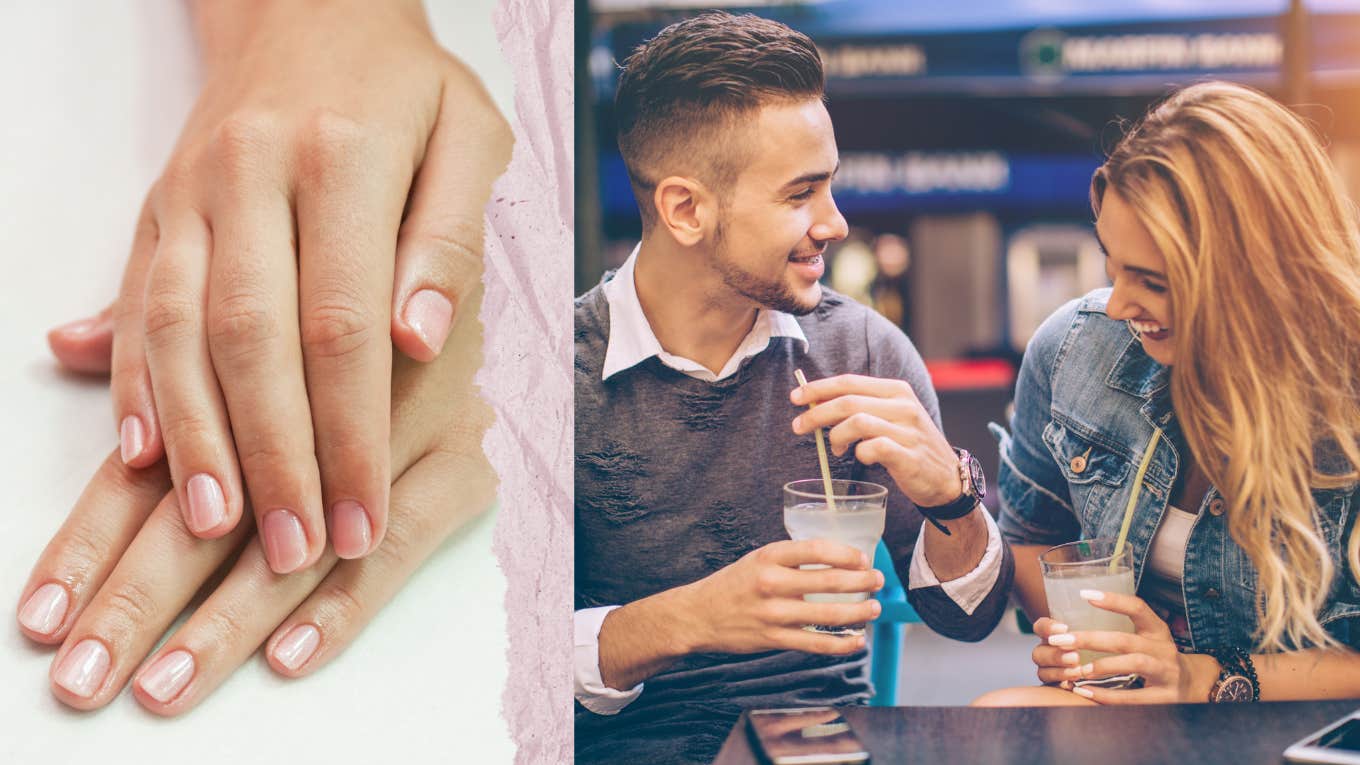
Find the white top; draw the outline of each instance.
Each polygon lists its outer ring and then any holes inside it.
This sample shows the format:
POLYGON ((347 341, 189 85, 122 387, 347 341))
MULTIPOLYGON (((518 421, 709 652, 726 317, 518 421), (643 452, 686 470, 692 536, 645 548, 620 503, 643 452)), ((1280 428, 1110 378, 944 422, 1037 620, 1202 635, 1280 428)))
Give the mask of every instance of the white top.
MULTIPOLYGON (((604 363, 603 379, 655 356, 669 367, 695 378, 712 382, 733 375, 742 361, 763 351, 774 336, 797 337, 807 351, 808 341, 793 315, 761 308, 751 330, 718 375, 694 361, 665 352, 651 328, 637 297, 633 273, 639 248, 635 248, 625 263, 602 289, 609 307, 610 327, 604 363)), ((603 606, 576 611, 574 617, 574 697, 587 709, 597 714, 615 714, 637 698, 643 690, 643 682, 623 692, 604 685, 599 667, 599 630, 608 612, 620 606, 603 606)), ((929 566, 925 552, 925 523, 921 529, 909 573, 909 589, 938 585, 964 611, 971 614, 992 589, 999 575, 1002 556, 1002 541, 994 520, 984 511, 988 529, 988 544, 983 557, 975 569, 964 576, 941 584, 929 566)))

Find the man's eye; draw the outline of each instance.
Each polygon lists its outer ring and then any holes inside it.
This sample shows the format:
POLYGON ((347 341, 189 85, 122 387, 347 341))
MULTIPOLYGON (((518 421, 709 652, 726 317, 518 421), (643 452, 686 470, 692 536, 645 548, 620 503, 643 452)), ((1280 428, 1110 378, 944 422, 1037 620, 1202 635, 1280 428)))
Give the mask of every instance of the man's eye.
POLYGON ((791 196, 792 199, 799 200, 804 200, 808 199, 813 195, 815 190, 813 188, 809 188, 791 196))

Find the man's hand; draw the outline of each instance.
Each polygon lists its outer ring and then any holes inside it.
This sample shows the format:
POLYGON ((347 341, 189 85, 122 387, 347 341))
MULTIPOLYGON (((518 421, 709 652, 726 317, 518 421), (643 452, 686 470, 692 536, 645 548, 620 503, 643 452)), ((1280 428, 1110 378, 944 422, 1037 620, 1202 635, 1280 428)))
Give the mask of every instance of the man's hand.
POLYGON ((798 406, 817 405, 798 416, 792 425, 795 434, 811 434, 818 427, 829 428, 830 448, 839 456, 854 445, 856 459, 865 465, 881 464, 909 499, 919 507, 929 507, 947 504, 959 498, 962 492, 958 457, 922 405, 909 384, 904 381, 855 375, 842 375, 813 381, 792 390, 790 400, 798 406))
POLYGON ((748 553, 739 560, 698 581, 616 609, 605 618, 599 637, 601 676, 607 686, 620 690, 631 688, 686 654, 708 652, 743 654, 774 650, 790 650, 842 656, 864 648, 863 636, 839 636, 804 630, 805 625, 847 626, 869 622, 878 616, 882 606, 872 598, 853 603, 811 603, 802 598, 809 593, 874 593, 884 585, 883 577, 862 552, 851 546, 826 540, 778 541, 748 553), (801 571, 801 565, 828 567, 801 571))

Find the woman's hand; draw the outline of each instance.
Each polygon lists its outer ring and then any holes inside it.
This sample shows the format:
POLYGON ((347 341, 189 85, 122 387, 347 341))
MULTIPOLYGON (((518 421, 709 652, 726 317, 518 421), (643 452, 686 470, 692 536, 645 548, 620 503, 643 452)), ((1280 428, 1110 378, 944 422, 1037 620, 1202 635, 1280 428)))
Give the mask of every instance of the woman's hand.
POLYGON ((1056 680, 1067 683, 1079 680, 1134 673, 1143 677, 1144 686, 1138 689, 1120 690, 1089 686, 1073 687, 1072 692, 1101 704, 1129 704, 1205 702, 1219 671, 1217 661, 1206 655, 1180 653, 1167 625, 1142 599, 1135 596, 1082 589, 1081 596, 1096 607, 1131 617, 1135 633, 1103 631, 1065 631, 1067 625, 1045 624, 1048 647, 1061 651, 1055 663, 1053 651, 1034 650, 1034 660, 1040 667, 1040 679, 1047 683, 1056 680), (1114 654, 1077 667, 1076 653, 1079 649, 1114 654), (1064 666, 1057 675, 1053 670, 1064 666))
MULTIPOLYGON (((195 12, 205 69, 204 88, 161 175, 145 201, 113 315, 112 384, 123 464, 145 469, 167 455, 178 511, 190 536, 217 539, 237 528, 249 496, 270 569, 282 574, 304 568, 320 560, 328 534, 340 558, 359 558, 375 549, 385 534, 393 464, 388 450, 392 343, 412 358, 427 361, 439 354, 451 325, 479 284, 483 210, 493 182, 509 160, 510 132, 475 76, 435 43, 417 1, 248 2, 197 4, 195 12)), ((54 333, 53 346, 69 340, 70 329, 54 333)))
MULTIPOLYGON (((175 715, 195 706, 263 643, 271 668, 288 677, 307 675, 338 654, 448 534, 491 503, 496 479, 479 445, 492 415, 471 381, 481 362, 481 332, 476 316, 478 293, 467 295, 464 316, 455 324, 445 353, 428 365, 397 359, 392 380, 393 463, 392 510, 388 541, 373 554, 357 560, 340 560, 329 550, 316 567, 282 577, 271 570, 260 545, 248 544, 253 532, 248 522, 213 540, 196 539, 186 525, 162 462, 145 471, 128 468, 116 452, 110 455, 38 561, 23 592, 18 617, 25 635, 38 642, 60 644, 50 672, 53 693, 67 705, 87 710, 105 705, 131 678, 136 699, 156 714, 175 715), (193 597, 210 582, 206 599, 154 654, 149 653, 193 597)), ((89 331, 84 347, 64 346, 63 361, 97 362, 99 345, 107 345, 107 327, 89 331)))

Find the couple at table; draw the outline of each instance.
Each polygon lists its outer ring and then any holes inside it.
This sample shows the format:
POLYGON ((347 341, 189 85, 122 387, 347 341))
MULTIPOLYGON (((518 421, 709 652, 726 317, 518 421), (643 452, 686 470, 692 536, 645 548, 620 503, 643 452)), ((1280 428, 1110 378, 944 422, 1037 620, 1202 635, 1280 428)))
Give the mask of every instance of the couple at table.
POLYGON ((1326 157, 1301 121, 1255 91, 1216 82, 1173 95, 1130 131, 1092 181, 1092 200, 1113 286, 1067 304, 1040 328, 1024 358, 1010 435, 1003 434, 999 524, 980 506, 985 483, 975 458, 948 445, 925 366, 909 339, 877 313, 819 286, 825 247, 848 233, 831 193, 838 158, 817 49, 807 37, 767 19, 709 13, 670 26, 628 58, 615 93, 619 145, 642 213, 643 239, 625 264, 576 301, 576 607, 574 635, 577 762, 710 760, 742 708, 863 703, 871 695, 864 638, 807 632, 800 625, 865 623, 878 615, 878 603, 806 603, 804 593, 877 590, 883 580, 860 551, 824 540, 790 542, 769 497, 816 468, 812 431, 827 428, 834 477, 872 481, 890 488, 884 540, 910 600, 930 628, 956 639, 978 641, 1000 622, 1013 587, 1043 641, 1033 655, 1043 687, 996 691, 980 704, 1094 704, 1216 700, 1225 681, 1237 678, 1263 699, 1360 696, 1360 563, 1354 526, 1360 427, 1360 233, 1326 157), (1071 631, 1048 618, 1036 555, 1047 546, 1102 534, 1118 526, 1144 454, 1151 458, 1129 536, 1144 597, 1094 594, 1096 605, 1131 616, 1134 635, 1071 631), (1097 688, 1075 682, 1116 672, 1140 675, 1139 688, 1097 688), (1075 660, 1082 647, 1115 656, 1083 666, 1075 660), (795 368, 813 381, 800 389, 795 368))

